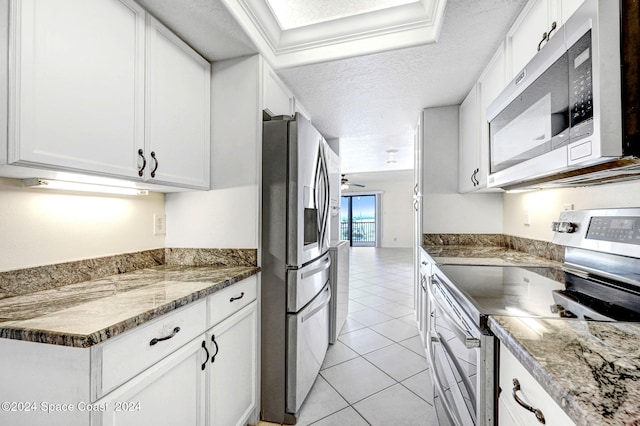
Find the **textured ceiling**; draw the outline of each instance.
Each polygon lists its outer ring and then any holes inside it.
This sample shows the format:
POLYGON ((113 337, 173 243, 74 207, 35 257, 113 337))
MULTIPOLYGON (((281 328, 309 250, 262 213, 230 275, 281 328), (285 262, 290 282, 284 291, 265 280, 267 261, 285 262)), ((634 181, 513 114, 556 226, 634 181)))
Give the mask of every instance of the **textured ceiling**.
MULTIPOLYGON (((526 0, 447 0, 444 23, 437 43, 433 44, 322 63, 278 70, 279 75, 311 115, 313 122, 327 138, 340 138, 343 169, 346 173, 412 168, 413 129, 423 108, 429 107, 460 104, 504 37, 526 0), (385 162, 388 156, 385 149, 398 149, 398 163, 390 165, 385 162)), ((219 0, 139 0, 140 4, 168 26, 210 61, 257 53, 256 47, 219 0)))
POLYGON ((221 60, 257 53, 257 49, 220 0, 136 0, 139 4, 149 11, 159 20, 169 27, 203 56, 210 61, 221 60))
POLYGON ((358 148, 350 151, 360 152, 363 158, 367 156, 367 145, 362 139, 371 138, 371 144, 384 160, 386 154, 380 145, 385 146, 383 139, 388 138, 388 145, 404 150, 411 149, 413 139, 411 135, 422 109, 428 107, 460 104, 503 39, 508 29, 524 5, 525 0, 448 0, 443 27, 438 42, 433 44, 353 58, 281 70, 276 71, 312 116, 313 122, 326 137, 340 137, 344 172, 374 170, 361 165, 365 170, 350 170, 352 164, 357 163, 358 158, 347 159, 349 139, 353 137, 358 148))

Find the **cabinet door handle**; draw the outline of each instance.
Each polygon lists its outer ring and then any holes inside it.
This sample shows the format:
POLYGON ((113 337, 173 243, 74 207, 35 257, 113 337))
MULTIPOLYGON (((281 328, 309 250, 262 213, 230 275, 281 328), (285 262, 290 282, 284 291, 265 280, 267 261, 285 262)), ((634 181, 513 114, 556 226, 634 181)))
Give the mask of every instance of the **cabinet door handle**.
POLYGON ((151 172, 151 177, 153 178, 155 177, 156 171, 158 168, 159 163, 156 157, 156 155, 154 151, 152 151, 151 154, 151 156, 155 162, 155 165, 152 171, 151 172))
POLYGON ((533 407, 522 400, 518 397, 517 392, 521 390, 520 384, 518 380, 514 377, 513 384, 512 395, 516 402, 521 406, 527 410, 535 414, 536 418, 540 423, 544 424, 546 423, 545 418, 541 410, 533 407))
POLYGON ((202 342, 202 347, 205 351, 206 353, 206 357, 204 362, 201 366, 201 370, 205 370, 207 362, 207 361, 209 358, 209 352, 206 346, 206 342, 204 339, 202 342))
POLYGON ((138 151, 138 155, 142 158, 143 162, 142 166, 141 167, 138 172, 138 174, 141 178, 143 176, 143 172, 146 166, 146 159, 144 155, 144 153, 142 149, 139 149, 138 151))
POLYGON ((217 355, 219 351, 219 347, 218 344, 215 339, 215 335, 212 335, 212 341, 215 346, 215 353, 212 355, 211 359, 211 363, 213 363, 215 362, 215 358, 217 355))
POLYGON ((240 296, 232 297, 230 298, 230 302, 234 302, 236 300, 242 299, 244 297, 245 293, 243 292, 241 292, 240 296))
POLYGON ((552 32, 556 30, 557 26, 557 24, 555 20, 552 24, 550 29, 547 34, 547 41, 549 41, 549 39, 551 36, 552 32))
POLYGON ((176 335, 180 330, 180 327, 175 327, 170 335, 159 338, 153 338, 149 343, 151 347, 159 342, 164 341, 170 339, 176 335))
POLYGON ((544 32, 542 36, 542 38, 539 43, 537 47, 537 51, 540 51, 543 43, 546 41, 548 41, 548 33, 546 32, 544 32))

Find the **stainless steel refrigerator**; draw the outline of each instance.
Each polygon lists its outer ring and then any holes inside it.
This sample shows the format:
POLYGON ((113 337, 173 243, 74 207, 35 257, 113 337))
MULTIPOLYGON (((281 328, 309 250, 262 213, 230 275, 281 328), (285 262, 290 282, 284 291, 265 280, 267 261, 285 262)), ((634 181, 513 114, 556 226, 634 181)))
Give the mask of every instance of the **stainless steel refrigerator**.
POLYGON ((262 169, 262 246, 261 333, 261 415, 263 420, 279 423, 295 424, 300 407, 316 378, 325 356, 329 338, 329 304, 331 297, 329 278, 330 257, 328 253, 330 204, 327 156, 328 144, 308 120, 296 113, 296 117, 280 116, 263 122, 262 169))

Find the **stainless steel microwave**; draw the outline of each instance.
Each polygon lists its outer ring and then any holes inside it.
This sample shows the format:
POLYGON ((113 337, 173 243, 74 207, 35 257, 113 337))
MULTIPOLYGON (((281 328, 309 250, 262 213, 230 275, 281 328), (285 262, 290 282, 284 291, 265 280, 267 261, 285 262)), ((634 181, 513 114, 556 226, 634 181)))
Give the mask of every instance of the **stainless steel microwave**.
POLYGON ((509 189, 526 187, 577 186, 640 178, 639 101, 640 94, 639 77, 640 49, 639 31, 640 13, 637 0, 586 0, 558 31, 486 110, 489 123, 490 156, 488 186, 509 189))

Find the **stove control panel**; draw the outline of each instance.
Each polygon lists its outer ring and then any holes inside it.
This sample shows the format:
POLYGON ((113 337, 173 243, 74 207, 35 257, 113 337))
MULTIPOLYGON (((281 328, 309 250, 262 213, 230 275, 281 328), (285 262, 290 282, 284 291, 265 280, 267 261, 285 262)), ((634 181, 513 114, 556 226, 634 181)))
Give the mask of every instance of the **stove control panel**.
POLYGON ((626 216, 592 216, 586 235, 586 239, 615 242, 640 245, 640 217, 626 216))
POLYGON ((567 210, 561 212, 557 221, 551 225, 554 232, 553 240, 555 244, 567 247, 576 248, 640 259, 640 208, 618 208, 613 209, 567 210))

